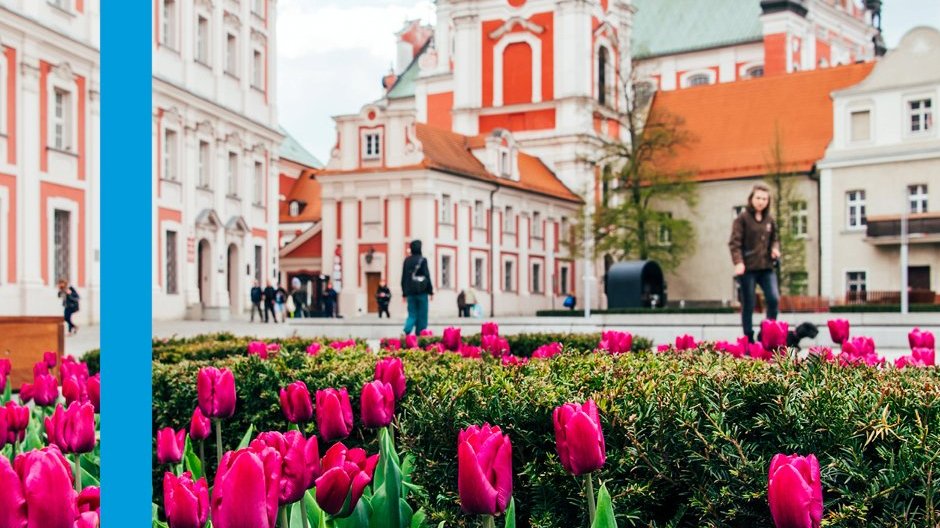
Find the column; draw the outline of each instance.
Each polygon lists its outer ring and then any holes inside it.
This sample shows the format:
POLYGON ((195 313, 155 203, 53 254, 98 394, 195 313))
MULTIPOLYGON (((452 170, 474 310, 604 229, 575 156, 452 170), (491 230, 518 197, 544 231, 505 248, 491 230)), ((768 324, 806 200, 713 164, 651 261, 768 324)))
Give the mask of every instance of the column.
POLYGON ((458 218, 456 218, 458 229, 456 240, 457 249, 456 260, 456 266, 457 274, 455 278, 456 292, 470 288, 471 283, 472 271, 472 263, 470 257, 470 245, 472 233, 473 209, 473 202, 468 200, 462 200, 458 202, 457 214, 458 218))
POLYGON ((481 59, 480 54, 482 48, 479 17, 474 14, 463 12, 454 17, 455 32, 454 83, 454 107, 453 126, 455 132, 470 135, 476 135, 478 128, 478 122, 475 114, 466 110, 479 108, 481 104, 481 59))
POLYGON ((406 312, 405 306, 401 301, 402 291, 400 286, 401 282, 402 265, 405 258, 405 246, 407 242, 405 238, 405 216, 404 197, 400 193, 388 196, 388 216, 386 220, 388 224, 388 252, 387 256, 388 268, 388 275, 386 279, 394 297, 390 305, 390 312, 396 316, 404 316, 406 312))
MULTIPOLYGON (((39 79, 38 58, 24 50, 19 70, 22 101, 20 107, 22 111, 18 120, 18 147, 17 160, 19 167, 17 178, 17 270, 20 287, 20 314, 36 315, 43 305, 39 300, 50 294, 42 280, 41 269, 47 263, 41 261, 40 174, 39 163, 40 149, 39 114, 39 79)), ((14 69, 8 74, 16 74, 14 69)))
POLYGON ((96 81, 89 91, 89 140, 87 144, 87 176, 88 188, 86 196, 86 238, 87 242, 86 253, 82 258, 86 258, 86 278, 88 285, 87 299, 85 306, 90 323, 95 324, 100 323, 100 237, 101 215, 100 203, 101 181, 99 156, 100 150, 100 93, 96 81))
POLYGON ((364 292, 365 284, 359 285, 360 277, 358 246, 358 229, 360 221, 358 207, 358 200, 353 197, 343 197, 342 202, 341 220, 342 224, 342 276, 341 283, 342 289, 339 296, 339 313, 348 318, 359 314, 359 307, 364 313, 366 308, 364 292))

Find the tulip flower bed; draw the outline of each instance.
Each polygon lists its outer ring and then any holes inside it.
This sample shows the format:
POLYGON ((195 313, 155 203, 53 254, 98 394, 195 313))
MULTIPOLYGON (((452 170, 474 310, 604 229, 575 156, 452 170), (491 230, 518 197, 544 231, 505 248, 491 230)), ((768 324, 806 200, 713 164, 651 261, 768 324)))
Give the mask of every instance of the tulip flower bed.
MULTIPOLYGON (((773 526, 768 498, 768 469, 782 488, 802 478, 821 484, 824 523, 828 526, 935 526, 940 520, 940 495, 935 477, 940 450, 940 368, 899 368, 846 364, 817 355, 801 361, 784 357, 763 361, 715 351, 713 345, 681 342, 686 350, 611 354, 595 351, 598 335, 589 346, 565 349, 552 358, 507 364, 484 353, 479 359, 419 350, 381 351, 378 357, 393 355, 403 359, 408 389, 397 405, 395 440, 399 451, 415 458, 409 469, 413 481, 425 490, 408 498, 415 510, 422 506, 431 526, 478 526, 477 518, 461 512, 458 490, 458 439, 469 426, 497 425, 511 442, 512 489, 518 526, 549 527, 585 526, 583 487, 572 462, 559 459, 553 416, 557 407, 572 402, 595 401, 606 445, 606 462, 592 475, 610 491, 619 526, 773 526), (814 454, 816 458, 791 457, 770 461, 778 454, 814 454), (793 477, 817 466, 820 476, 793 477)), ((377 354, 358 344, 339 351, 324 346, 313 356, 298 342, 266 356, 246 353, 246 340, 223 355, 220 341, 207 336, 200 342, 214 351, 203 356, 196 341, 169 344, 172 354, 155 347, 153 368, 154 432, 165 427, 189 428, 197 395, 197 372, 207 366, 231 369, 237 389, 234 415, 224 420, 223 442, 229 450, 244 442, 245 431, 285 431, 288 425, 279 390, 286 387, 284 401, 295 412, 290 385, 303 380, 311 395, 319 389, 347 387, 354 424, 345 445, 363 447, 368 455, 381 451, 375 432, 362 428, 359 396, 375 374, 377 354), (185 346, 192 360, 183 361, 177 351, 185 346)), ((154 502, 161 505, 165 466, 154 459, 154 502)), ((306 436, 324 433, 311 423, 301 423, 306 436)), ((206 452, 205 466, 217 466, 214 453, 206 452)), ((330 445, 321 438, 320 454, 330 445)))

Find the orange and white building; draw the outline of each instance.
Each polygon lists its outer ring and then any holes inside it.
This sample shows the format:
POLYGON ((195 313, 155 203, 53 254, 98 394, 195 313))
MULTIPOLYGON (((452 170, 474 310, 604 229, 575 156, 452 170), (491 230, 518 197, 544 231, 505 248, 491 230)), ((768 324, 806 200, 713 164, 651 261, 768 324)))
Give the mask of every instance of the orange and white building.
POLYGON ((246 312, 250 305, 249 294, 253 281, 276 283, 278 276, 278 150, 284 137, 277 124, 275 71, 276 41, 274 0, 213 1, 209 0, 153 0, 153 197, 153 314, 155 319, 223 319, 246 312))
POLYGON ((99 290, 100 102, 99 0, 6 0, 0 3, 0 301, 0 315, 62 315, 62 302, 57 296, 57 279, 68 279, 81 295, 81 309, 72 319, 80 325, 99 321, 99 290))

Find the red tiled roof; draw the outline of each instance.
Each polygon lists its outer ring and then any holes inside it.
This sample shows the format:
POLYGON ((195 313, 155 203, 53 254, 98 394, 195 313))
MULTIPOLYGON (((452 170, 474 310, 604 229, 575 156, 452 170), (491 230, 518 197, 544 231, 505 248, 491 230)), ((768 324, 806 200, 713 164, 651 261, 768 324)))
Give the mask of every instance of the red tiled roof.
POLYGON ((821 159, 832 137, 833 111, 831 92, 856 84, 867 76, 874 64, 864 63, 784 75, 656 93, 651 112, 654 117, 659 111, 683 118, 682 129, 693 137, 690 143, 680 149, 676 157, 658 161, 660 167, 669 170, 695 170, 695 180, 706 181, 765 175, 773 159, 771 153, 778 130, 784 165, 788 171, 807 172, 821 159))
POLYGON ((315 222, 321 219, 321 187, 316 178, 316 172, 307 170, 301 175, 289 190, 285 200, 279 204, 279 223, 304 222, 315 222), (302 202, 302 208, 298 216, 289 216, 289 204, 295 200, 302 202))

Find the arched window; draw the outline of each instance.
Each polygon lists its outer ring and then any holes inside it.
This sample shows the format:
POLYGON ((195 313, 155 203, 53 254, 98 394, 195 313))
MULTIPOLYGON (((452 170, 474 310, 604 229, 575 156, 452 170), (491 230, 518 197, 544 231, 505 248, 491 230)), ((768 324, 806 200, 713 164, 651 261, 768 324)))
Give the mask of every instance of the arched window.
POLYGON ((764 67, 761 65, 757 66, 754 66, 748 69, 745 74, 747 78, 759 78, 764 76, 764 67))
POLYGON ((706 74, 696 74, 691 76, 687 80, 687 85, 691 87, 694 86, 706 85, 710 84, 710 77, 706 74))
POLYGON ((601 106, 607 104, 607 81, 608 83, 607 67, 609 59, 609 54, 606 47, 600 47, 598 52, 597 65, 597 85, 598 101, 601 106))

